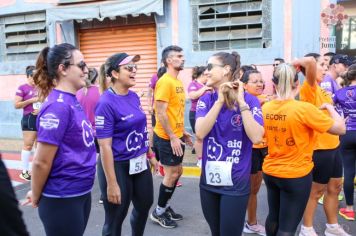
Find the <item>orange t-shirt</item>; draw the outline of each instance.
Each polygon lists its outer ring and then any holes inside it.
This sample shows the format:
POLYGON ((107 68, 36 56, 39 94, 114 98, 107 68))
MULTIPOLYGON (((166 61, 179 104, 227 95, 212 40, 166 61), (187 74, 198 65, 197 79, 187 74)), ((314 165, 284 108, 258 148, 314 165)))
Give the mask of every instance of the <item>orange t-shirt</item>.
MULTIPOLYGON (((170 74, 166 73, 158 80, 155 89, 154 95, 155 101, 161 101, 168 102, 167 113, 169 124, 174 134, 179 138, 183 137, 184 129, 184 122, 185 100, 185 94, 183 84, 180 80, 171 76, 170 74)), ((158 136, 164 139, 169 139, 169 137, 158 119, 156 119, 156 123, 154 131, 158 136)), ((155 109, 156 115, 157 117, 157 109, 155 109)))
POLYGON ((334 121, 313 105, 308 103, 294 100, 275 100, 265 104, 262 108, 263 112, 265 132, 267 138, 268 150, 268 154, 264 160, 263 167, 263 172, 269 175, 281 178, 298 178, 307 175, 312 169, 314 165, 312 161, 312 155, 315 143, 315 131, 321 132, 325 132, 331 128, 334 123, 334 121))
MULTIPOLYGON (((262 142, 258 144, 254 144, 253 147, 254 148, 259 149, 267 147, 267 140, 265 136, 264 135, 262 142)), ((262 105, 260 106, 262 106, 266 103, 264 102, 263 103, 260 101, 264 101, 265 101, 267 97, 267 95, 263 94, 259 95, 257 97, 261 104, 262 103, 262 105)))
MULTIPOLYGON (((326 103, 333 104, 333 100, 328 92, 324 90, 316 83, 315 86, 311 86, 308 82, 304 82, 301 88, 300 93, 300 100, 303 101, 310 103, 314 105, 318 108, 324 103, 326 103)), ((316 136, 316 141, 314 149, 315 150, 336 149, 339 145, 339 137, 338 135, 334 135, 327 133, 317 133, 316 136)), ((330 116, 327 110, 323 110, 323 113, 330 117, 330 116)))

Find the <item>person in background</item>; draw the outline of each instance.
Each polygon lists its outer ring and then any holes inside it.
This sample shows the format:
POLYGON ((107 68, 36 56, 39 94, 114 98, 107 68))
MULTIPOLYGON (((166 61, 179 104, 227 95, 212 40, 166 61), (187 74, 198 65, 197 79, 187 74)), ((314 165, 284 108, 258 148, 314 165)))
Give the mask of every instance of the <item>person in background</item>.
POLYGON ((99 71, 99 93, 102 94, 111 86, 111 82, 110 77, 106 76, 105 71, 105 63, 101 65, 99 71))
POLYGON ((346 202, 346 207, 341 208, 339 211, 340 215, 347 220, 353 221, 355 220, 354 201, 354 181, 356 170, 356 63, 350 66, 345 74, 346 87, 341 89, 336 92, 333 98, 334 102, 339 110, 341 110, 343 115, 346 119, 347 130, 345 135, 341 136, 341 145, 340 149, 342 155, 344 171, 344 181, 343 185, 346 202))
POLYGON ((27 203, 31 203, 33 207, 37 208, 47 236, 83 236, 89 218, 91 207, 91 191, 94 186, 96 159, 94 139, 92 127, 75 95, 79 89, 85 86, 88 70, 82 54, 77 48, 70 44, 64 43, 50 47, 45 47, 40 53, 36 63, 36 72, 34 76, 34 81, 39 91, 39 98, 43 103, 37 118, 38 142, 32 169, 31 190, 27 194, 27 203))
POLYGON ((27 83, 23 84, 17 89, 15 98, 14 105, 16 109, 23 109, 23 116, 21 122, 21 126, 23 135, 23 139, 24 143, 21 153, 22 171, 19 176, 22 179, 29 181, 31 180, 30 169, 30 161, 31 151, 34 146, 36 140, 37 132, 36 123, 37 115, 39 111, 41 104, 38 99, 37 89, 36 88, 33 79, 33 75, 35 70, 35 66, 27 66, 26 69, 27 83))
POLYGON ((329 68, 330 62, 332 58, 332 57, 336 55, 337 54, 332 52, 328 52, 324 54, 323 57, 324 61, 328 68, 327 69, 329 68))
POLYGON ((242 65, 239 70, 238 74, 240 81, 242 77, 245 72, 249 70, 255 70, 253 66, 251 65, 242 65))
MULTIPOLYGON (((207 78, 205 74, 206 67, 202 66, 197 66, 193 68, 192 75, 192 80, 188 87, 188 97, 190 98, 191 102, 191 107, 189 113, 189 119, 192 130, 195 135, 195 120, 197 101, 198 103, 199 98, 207 92, 212 90, 212 88, 205 85, 207 80, 207 78)), ((197 164, 200 168, 201 164, 202 148, 202 143, 197 140, 196 140, 194 144, 194 147, 192 151, 192 154, 197 154, 197 164)))
POLYGON ((273 72, 275 72, 276 68, 281 64, 285 63, 285 60, 282 58, 276 58, 274 59, 273 68, 274 68, 273 72))

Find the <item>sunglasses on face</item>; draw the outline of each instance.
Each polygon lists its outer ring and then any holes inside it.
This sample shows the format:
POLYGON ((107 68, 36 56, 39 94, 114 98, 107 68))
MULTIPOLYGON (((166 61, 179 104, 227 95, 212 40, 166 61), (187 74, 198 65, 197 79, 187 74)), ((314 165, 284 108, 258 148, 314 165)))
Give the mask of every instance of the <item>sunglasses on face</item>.
POLYGON ((276 63, 272 65, 274 66, 272 67, 276 67, 280 64, 278 63, 279 64, 276 63))
POLYGON ((222 67, 224 67, 224 65, 216 64, 208 63, 206 67, 207 70, 210 71, 214 68, 213 67, 217 66, 222 67))
POLYGON ((137 65, 135 64, 126 64, 128 65, 124 65, 123 68, 124 68, 130 72, 133 72, 134 70, 137 71, 137 65))
POLYGON ((83 61, 80 62, 76 64, 70 64, 68 65, 73 65, 78 67, 79 68, 84 72, 86 68, 88 68, 87 64, 83 61))

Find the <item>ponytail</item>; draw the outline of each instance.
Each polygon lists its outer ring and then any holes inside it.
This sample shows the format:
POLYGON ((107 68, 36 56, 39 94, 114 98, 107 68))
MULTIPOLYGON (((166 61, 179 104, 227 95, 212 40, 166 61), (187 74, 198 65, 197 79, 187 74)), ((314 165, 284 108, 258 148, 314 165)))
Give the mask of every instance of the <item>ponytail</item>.
POLYGON ((348 68, 344 76, 345 84, 348 86, 352 83, 350 82, 356 80, 356 63, 348 67, 348 68))
POLYGON ((105 67, 105 63, 101 65, 99 71, 99 90, 101 95, 105 90, 107 90, 108 89, 107 82, 106 83, 107 79, 106 71, 105 67))
POLYGON ((38 89, 39 95, 39 100, 42 101, 47 97, 50 92, 55 86, 55 82, 54 78, 50 78, 47 65, 47 59, 48 53, 50 49, 49 47, 45 47, 40 53, 37 60, 36 65, 36 70, 33 76, 33 78, 34 82, 38 89))
POLYGON ((276 69, 274 73, 273 81, 276 86, 276 92, 279 97, 284 100, 289 99, 293 96, 293 90, 296 88, 295 83, 296 82, 298 78, 296 72, 296 70, 291 66, 285 63, 279 65, 276 69))

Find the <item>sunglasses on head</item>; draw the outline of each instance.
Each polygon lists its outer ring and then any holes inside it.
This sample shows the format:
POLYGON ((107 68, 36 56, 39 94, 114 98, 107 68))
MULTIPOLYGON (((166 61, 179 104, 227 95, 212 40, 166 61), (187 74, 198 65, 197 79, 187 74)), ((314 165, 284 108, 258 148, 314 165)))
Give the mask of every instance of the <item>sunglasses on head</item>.
POLYGON ((125 65, 122 67, 126 69, 130 72, 134 72, 132 71, 137 70, 137 65, 135 64, 128 64, 126 65, 125 65))
POLYGON ((206 67, 207 70, 210 71, 214 68, 213 67, 217 66, 222 67, 224 67, 224 65, 216 64, 208 63, 206 67))

